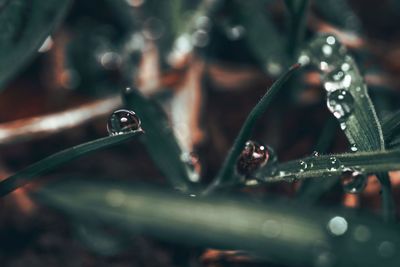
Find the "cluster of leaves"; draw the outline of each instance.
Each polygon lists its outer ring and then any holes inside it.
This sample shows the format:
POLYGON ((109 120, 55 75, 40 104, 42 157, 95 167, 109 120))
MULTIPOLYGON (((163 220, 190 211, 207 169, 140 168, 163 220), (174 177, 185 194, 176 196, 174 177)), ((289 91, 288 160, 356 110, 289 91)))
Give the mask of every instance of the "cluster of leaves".
MULTIPOLYGON (((246 141, 250 139, 255 123, 268 107, 274 97, 300 65, 295 64, 276 81, 250 113, 217 176, 208 188, 199 188, 190 182, 190 170, 181 159, 182 152, 171 130, 166 116, 157 104, 134 89, 125 91, 122 96, 126 107, 135 110, 141 117, 145 134, 137 132, 102 138, 67 149, 46 158, 22 170, 0 182, 0 195, 5 195, 61 165, 103 148, 135 138, 139 135, 157 166, 176 191, 162 190, 129 184, 121 184, 98 181, 89 184, 81 181, 61 181, 56 184, 45 186, 35 193, 36 197, 44 203, 62 211, 72 218, 84 218, 88 220, 93 217, 124 231, 136 233, 140 231, 153 236, 182 241, 189 240, 203 245, 246 250, 262 258, 286 264, 309 265, 321 260, 321 255, 337 266, 365 265, 374 266, 382 263, 386 266, 395 266, 399 261, 399 254, 388 252, 387 246, 376 253, 376 248, 384 244, 399 247, 398 231, 391 223, 382 228, 382 223, 368 216, 362 217, 341 211, 332 212, 276 201, 266 204, 255 204, 245 199, 239 199, 227 196, 216 198, 212 194, 218 190, 226 190, 242 182, 234 172, 236 161, 246 141), (326 225, 333 216, 340 216, 349 221, 348 234, 338 237, 329 232, 326 225), (360 226, 368 229, 371 237, 368 242, 361 242, 356 236, 360 226)), ((323 180, 323 183, 308 183, 302 194, 319 196, 331 188, 341 174, 341 170, 329 170, 330 158, 334 157, 346 168, 361 168, 365 173, 378 174, 383 189, 384 215, 389 222, 394 212, 387 171, 400 169, 400 113, 393 114, 383 121, 379 121, 359 71, 355 67, 351 74, 357 86, 362 86, 363 97, 356 97, 354 111, 347 123, 345 134, 351 142, 357 142, 359 152, 299 159, 260 169, 254 176, 262 183, 308 179, 323 180), (299 170, 299 161, 313 163, 313 169, 299 170)), ((0 2, 0 21, 12 22, 12 27, 0 24, 8 29, 0 44, 4 55, 0 67, 0 86, 4 85, 33 54, 63 15, 70 1, 4 1, 0 2), (12 69, 7 67, 18 58, 12 69), (40 34, 36 34, 35 29, 41 29, 40 34), (26 17, 30 20, 25 26, 26 17)), ((298 54, 304 35, 305 17, 308 1, 286 1, 291 19, 291 41, 284 61, 290 62, 298 54)), ((255 31, 260 28, 250 26, 259 23, 270 24, 265 18, 257 19, 260 12, 251 2, 239 4, 237 0, 236 5, 243 5, 238 15, 246 17, 249 42, 260 60, 271 57, 271 53, 286 54, 282 51, 268 50, 257 41, 260 35, 255 31)), ((278 45, 267 48, 282 48, 278 45)))

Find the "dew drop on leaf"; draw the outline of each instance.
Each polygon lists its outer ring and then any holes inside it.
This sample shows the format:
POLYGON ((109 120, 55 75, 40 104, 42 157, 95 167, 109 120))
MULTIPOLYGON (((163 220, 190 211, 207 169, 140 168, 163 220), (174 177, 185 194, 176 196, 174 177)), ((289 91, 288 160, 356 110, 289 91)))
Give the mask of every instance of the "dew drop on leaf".
POLYGON ((329 158, 329 169, 327 170, 333 171, 337 171, 340 167, 340 161, 335 157, 333 156, 329 158))
POLYGON ((358 148, 356 144, 352 144, 350 148, 351 151, 353 152, 357 152, 358 150, 358 148))
POLYGON ((299 163, 299 172, 303 172, 307 170, 308 169, 308 165, 307 162, 303 161, 305 160, 300 160, 299 163))
POLYGON ((313 151, 312 156, 315 157, 319 157, 319 152, 317 151, 313 151))
POLYGON ((352 76, 345 71, 344 72, 342 68, 336 68, 336 69, 330 72, 323 77, 324 83, 324 87, 327 92, 333 92, 339 89, 342 89, 349 88, 351 84, 352 80, 352 76))
POLYGON ((342 173, 341 180, 342 185, 345 192, 347 193, 356 194, 361 192, 365 188, 367 179, 367 176, 361 172, 350 168, 345 168, 342 173))
POLYGON ((329 93, 327 100, 327 106, 331 113, 338 119, 342 121, 346 119, 350 116, 353 111, 354 105, 354 99, 349 91, 342 89, 340 89, 329 93))
POLYGON ((141 124, 139 117, 133 111, 122 109, 113 112, 111 116, 109 117, 107 125, 107 130, 110 136, 111 135, 116 135, 123 134, 135 131, 141 130, 140 124, 141 124))
POLYGON ((267 147, 256 142, 251 140, 246 142, 245 146, 240 155, 237 162, 236 167, 238 173, 242 175, 246 176, 250 174, 267 163, 270 156, 269 151, 267 147))

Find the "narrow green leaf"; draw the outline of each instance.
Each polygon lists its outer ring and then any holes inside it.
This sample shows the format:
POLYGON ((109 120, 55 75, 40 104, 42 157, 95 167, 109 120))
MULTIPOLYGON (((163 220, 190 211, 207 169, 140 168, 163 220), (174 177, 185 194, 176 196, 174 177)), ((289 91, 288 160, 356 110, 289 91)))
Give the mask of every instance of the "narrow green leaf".
POLYGON ((316 262, 322 262, 331 266, 398 266, 400 254, 390 249, 386 251, 385 247, 396 248, 400 246, 400 236, 397 228, 393 225, 383 225, 372 218, 355 216, 351 213, 298 206, 293 203, 271 200, 262 204, 252 202, 247 199, 217 198, 191 198, 176 194, 141 188, 137 185, 104 183, 87 183, 68 180, 64 180, 59 184, 42 188, 36 195, 42 202, 70 215, 95 218, 107 222, 117 228, 136 234, 138 230, 145 234, 167 240, 226 249, 238 249, 248 251, 268 261, 290 266, 315 266, 316 262), (362 242, 366 237, 368 242, 362 242))
POLYGON ((267 168, 261 169, 255 174, 256 178, 268 182, 292 181, 296 179, 316 178, 327 179, 337 179, 342 173, 345 168, 357 169, 365 173, 372 173, 387 172, 393 170, 400 170, 400 149, 395 150, 377 151, 351 153, 308 157, 300 160, 291 161, 267 168))
POLYGON ((237 179, 237 177, 233 175, 236 162, 238 157, 242 151, 245 144, 250 138, 254 127, 256 123, 259 118, 265 111, 276 94, 283 86, 293 73, 295 71, 302 66, 299 64, 295 64, 272 85, 271 87, 260 100, 258 104, 253 108, 247 118, 242 127, 219 172, 216 178, 205 191, 205 194, 209 193, 214 190, 218 187, 236 183, 235 179, 237 179))
POLYGON ((398 148, 400 144, 400 110, 388 116, 382 120, 382 127, 383 133, 387 148, 391 149, 394 148, 398 148))
POLYGON ((39 161, 31 165, 9 177, 1 181, 0 182, 0 196, 3 196, 28 183, 42 175, 62 165, 78 158, 89 153, 126 141, 135 136, 137 136, 143 133, 142 131, 133 132, 121 135, 111 136, 98 139, 72 147, 61 151, 39 161))
POLYGON ((36 54, 38 49, 54 28, 63 18, 71 1, 71 0, 15 0, 5 1, 1 2, 0 13, 0 30, 1 34, 0 39, 0 90, 4 88, 5 84, 36 54))
POLYGON ((132 88, 128 88, 124 95, 124 101, 127 107, 133 110, 138 114, 142 121, 142 126, 146 133, 143 139, 144 144, 145 144, 150 155, 158 167, 174 186, 179 189, 185 191, 190 188, 190 171, 187 165, 181 159, 182 153, 181 149, 175 137, 168 120, 165 114, 159 105, 155 102, 146 98, 137 90, 132 88))

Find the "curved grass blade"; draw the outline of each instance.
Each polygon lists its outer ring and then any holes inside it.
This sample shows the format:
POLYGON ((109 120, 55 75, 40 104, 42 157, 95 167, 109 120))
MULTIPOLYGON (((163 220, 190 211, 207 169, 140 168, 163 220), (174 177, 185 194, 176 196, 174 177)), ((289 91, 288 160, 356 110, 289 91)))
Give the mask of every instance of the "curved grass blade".
POLYGON ((96 183, 87 183, 63 179, 60 184, 42 188, 36 195, 42 202, 70 215, 83 218, 89 217, 104 221, 119 229, 136 234, 138 230, 142 233, 166 240, 225 249, 236 249, 248 251, 264 259, 287 266, 313 266, 322 257, 329 260, 329 266, 384 266, 390 267, 398 266, 400 254, 393 251, 383 254, 378 247, 382 244, 396 248, 400 247, 400 235, 395 225, 383 225, 372 218, 355 216, 355 214, 341 211, 330 211, 298 206, 293 203, 271 200, 262 204, 243 198, 239 199, 227 198, 192 198, 128 184, 96 183), (360 242, 359 231, 368 232, 368 242, 360 242))
MULTIPOLYGON (((342 129, 353 148, 359 151, 373 151, 385 149, 385 143, 381 126, 373 104, 369 96, 367 87, 354 59, 347 53, 346 49, 334 35, 324 34, 318 36, 311 41, 309 45, 308 52, 311 58, 311 62, 317 66, 323 72, 322 79, 323 85, 327 93, 327 104, 331 112, 338 120, 342 129)), ((383 197, 383 215, 386 220, 393 219, 393 201, 391 196, 384 195, 383 197)), ((390 181, 387 175, 378 173, 378 178, 384 188, 383 194, 391 193, 390 181)), ((323 189, 329 187, 324 185, 323 189)))
POLYGON ((42 175, 62 165, 94 151, 114 145, 115 145, 128 140, 143 133, 143 131, 138 130, 138 131, 121 135, 111 136, 98 139, 72 147, 61 151, 39 161, 31 165, 0 182, 0 196, 3 196, 32 181, 42 175))
POLYGON ((234 184, 237 182, 235 176, 233 176, 234 170, 235 165, 238 157, 243 149, 245 143, 249 140, 256 122, 257 122, 258 118, 263 114, 275 95, 283 86, 293 73, 295 71, 302 66, 299 64, 295 64, 273 84, 269 90, 265 94, 261 99, 257 105, 253 108, 243 124, 241 129, 218 174, 216 178, 204 192, 206 194, 211 192, 220 186, 225 186, 230 184, 234 184))
POLYGON ((127 107, 138 113, 142 121, 142 125, 146 132, 143 141, 150 155, 160 170, 169 180, 173 185, 175 187, 183 191, 187 191, 191 187, 190 178, 190 171, 187 165, 181 160, 182 152, 180 147, 175 137, 167 118, 160 106, 152 100, 146 98, 137 90, 129 87, 124 94, 124 101, 127 107))
POLYGON ((377 151, 351 153, 330 155, 316 156, 309 157, 284 163, 268 168, 262 169, 255 174, 256 178, 265 182, 275 182, 286 181, 291 182, 297 179, 318 178, 325 179, 335 179, 342 175, 343 169, 348 168, 359 170, 365 173, 372 173, 387 172, 393 170, 400 170, 400 149, 395 150, 377 151))
POLYGON ((4 88, 5 84, 36 54, 38 49, 54 28, 63 18, 72 0, 32 0, 28 1, 24 0, 7 0, 2 2, 0 10, 0 30, 1 34, 0 39, 0 90, 4 88))

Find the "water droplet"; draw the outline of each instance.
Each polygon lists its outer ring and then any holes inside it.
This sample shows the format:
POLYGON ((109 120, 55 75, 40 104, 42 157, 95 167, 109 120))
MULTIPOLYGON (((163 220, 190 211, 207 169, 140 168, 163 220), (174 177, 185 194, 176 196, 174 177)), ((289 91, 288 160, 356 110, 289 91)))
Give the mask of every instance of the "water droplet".
POLYGON ((199 158, 197 154, 193 152, 185 152, 181 154, 181 160, 186 164, 189 169, 189 179, 193 182, 199 182, 200 180, 201 166, 199 158))
POLYGON ((317 151, 313 151, 312 156, 315 157, 319 157, 319 152, 317 151))
POLYGON ((345 122, 341 122, 340 125, 341 130, 345 130, 347 128, 347 124, 345 122))
POLYGON ((319 65, 320 69, 324 72, 331 72, 334 68, 338 67, 343 60, 343 58, 346 53, 346 48, 337 40, 335 36, 328 34, 322 34, 317 38, 310 44, 309 53, 311 54, 311 58, 314 64, 319 65))
POLYGON ((266 146, 260 144, 254 141, 247 141, 244 148, 241 153, 238 159, 236 166, 237 172, 242 175, 247 176, 253 172, 267 163, 270 155, 268 150, 266 146))
POLYGON ((334 91, 329 94, 327 100, 327 106, 331 113, 338 119, 343 121, 344 120, 348 118, 351 114, 353 110, 354 104, 354 99, 348 90, 340 89, 335 91, 334 91))
POLYGON ((339 160, 335 157, 333 156, 329 158, 329 166, 330 164, 329 170, 332 171, 336 171, 340 168, 341 164, 339 160))
POLYGON ((345 168, 342 173, 341 180, 342 185, 346 193, 356 194, 361 192, 365 187, 366 186, 367 176, 362 173, 362 172, 349 168, 345 168))
POLYGON ((324 83, 324 87, 327 92, 333 92, 340 89, 345 89, 350 87, 352 80, 352 76, 344 71, 340 68, 339 68, 330 72, 323 76, 324 83))
POLYGON ((392 242, 388 241, 384 241, 380 243, 378 247, 378 252, 381 257, 385 258, 389 258, 395 255, 396 250, 395 246, 392 242))
POLYGON ((311 60, 310 61, 310 57, 307 53, 303 52, 302 52, 299 57, 298 59, 298 63, 299 63, 303 66, 304 66, 309 64, 311 60))
POLYGON ((352 152, 357 152, 358 150, 358 146, 357 148, 356 144, 352 144, 350 148, 352 152))
POLYGON ((41 46, 38 50, 39 53, 44 53, 50 50, 53 46, 54 42, 51 36, 48 36, 45 40, 41 46))
POLYGON ((332 217, 329 221, 327 226, 330 233, 336 236, 338 236, 342 235, 346 232, 348 228, 348 224, 346 219, 344 217, 338 216, 332 217))
POLYGON ((299 172, 304 172, 306 169, 307 171, 308 165, 304 160, 300 160, 299 163, 300 168, 299 166, 299 172))
POLYGON ((354 235, 354 239, 359 242, 367 242, 371 237, 371 233, 368 227, 367 227, 363 225, 357 225, 359 226, 355 227, 353 235, 354 235))
POLYGON ((107 130, 110 136, 111 135, 116 135, 123 134, 135 131, 141 130, 140 124, 141 124, 139 117, 133 111, 122 109, 113 112, 108 121, 107 126, 107 130))
POLYGON ((244 27, 241 25, 238 25, 231 27, 226 30, 226 34, 229 40, 235 41, 240 39, 243 38, 244 35, 246 31, 244 27))

